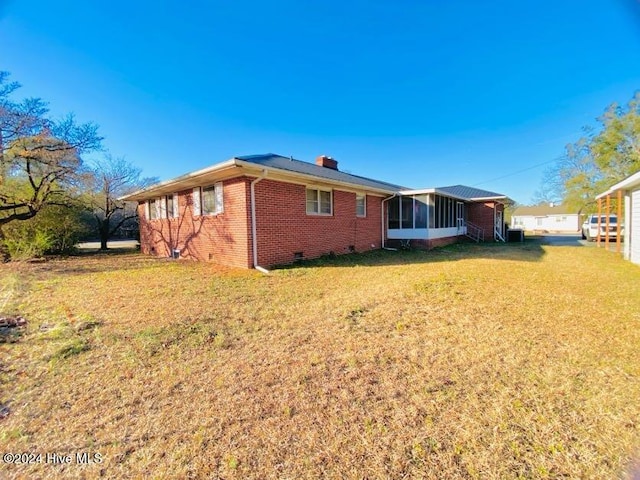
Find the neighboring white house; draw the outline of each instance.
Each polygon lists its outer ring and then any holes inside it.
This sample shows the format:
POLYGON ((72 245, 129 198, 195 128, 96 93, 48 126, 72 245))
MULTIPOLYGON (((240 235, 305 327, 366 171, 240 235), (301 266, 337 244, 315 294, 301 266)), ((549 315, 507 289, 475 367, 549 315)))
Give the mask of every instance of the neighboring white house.
POLYGON ((624 258, 636 264, 640 265, 640 171, 614 185, 608 190, 597 197, 599 199, 605 198, 619 193, 624 196, 624 223, 625 227, 624 232, 624 258))
POLYGON ((510 227, 514 229, 518 228, 529 231, 540 231, 558 233, 575 233, 581 230, 581 220, 579 214, 561 205, 549 204, 544 205, 530 206, 524 206, 516 208, 512 214, 510 227))

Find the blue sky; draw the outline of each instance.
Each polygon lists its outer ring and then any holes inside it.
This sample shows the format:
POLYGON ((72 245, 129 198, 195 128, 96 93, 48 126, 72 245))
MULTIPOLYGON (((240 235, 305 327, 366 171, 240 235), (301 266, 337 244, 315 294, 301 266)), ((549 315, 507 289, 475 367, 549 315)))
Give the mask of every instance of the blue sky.
POLYGON ((504 193, 521 203, 529 203, 546 167, 563 153, 565 144, 579 139, 584 125, 593 125, 610 102, 626 103, 640 87, 640 5, 637 0, 471 1, 462 0, 342 1, 112 1, 0 1, 0 70, 6 70, 24 86, 17 93, 47 99, 54 114, 75 113, 79 121, 96 121, 112 156, 123 156, 143 169, 144 175, 167 179, 238 155, 273 152, 310 162, 321 153, 336 157, 342 170, 416 188, 464 184, 504 193))

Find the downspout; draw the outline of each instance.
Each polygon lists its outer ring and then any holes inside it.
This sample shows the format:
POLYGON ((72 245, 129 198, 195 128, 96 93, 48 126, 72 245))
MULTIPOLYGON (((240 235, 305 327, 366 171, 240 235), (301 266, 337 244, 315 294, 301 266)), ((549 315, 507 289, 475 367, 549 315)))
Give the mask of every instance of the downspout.
POLYGON ((267 176, 267 171, 263 170, 261 176, 253 180, 250 185, 251 218, 252 243, 253 263, 253 268, 263 273, 267 274, 271 273, 268 270, 258 265, 257 240, 256 215, 255 198, 255 185, 262 180, 267 176))
POLYGON ((395 192, 391 197, 386 198, 382 200, 381 205, 381 248, 387 250, 397 251, 397 249, 388 247, 385 246, 385 228, 384 203, 398 196, 395 192))

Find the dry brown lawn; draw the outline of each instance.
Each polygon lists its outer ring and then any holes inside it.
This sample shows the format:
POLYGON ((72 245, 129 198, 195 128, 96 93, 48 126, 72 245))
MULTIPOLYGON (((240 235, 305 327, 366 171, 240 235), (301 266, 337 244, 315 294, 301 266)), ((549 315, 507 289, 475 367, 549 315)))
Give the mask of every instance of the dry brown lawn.
POLYGON ((428 252, 381 252, 348 256, 275 271, 269 276, 207 264, 162 260, 136 255, 87 256, 36 264, 12 264, 0 266, 1 312, 23 314, 29 322, 22 335, 4 335, 0 354, 0 452, 43 454, 31 464, 0 464, 0 478, 219 478, 230 479, 369 478, 499 479, 524 478, 621 478, 640 447, 640 269, 603 249, 546 246, 532 241, 513 245, 459 245, 428 252), (46 452, 74 456, 69 466, 47 463, 46 452), (78 464, 75 453, 101 454, 102 463, 78 464))

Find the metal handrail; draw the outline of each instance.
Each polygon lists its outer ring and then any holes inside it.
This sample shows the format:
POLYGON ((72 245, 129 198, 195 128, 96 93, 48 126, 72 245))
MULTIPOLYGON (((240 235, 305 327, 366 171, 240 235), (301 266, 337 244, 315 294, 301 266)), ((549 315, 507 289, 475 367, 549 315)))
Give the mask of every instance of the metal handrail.
POLYGON ((484 241, 484 230, 480 227, 470 222, 466 221, 466 225, 467 229, 466 236, 467 236, 477 242, 484 241))

